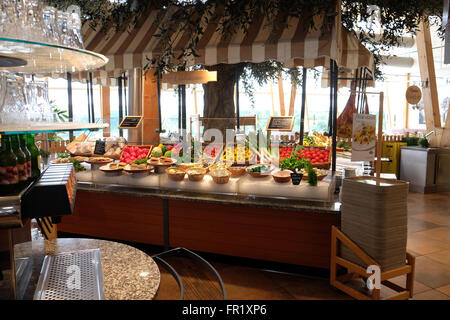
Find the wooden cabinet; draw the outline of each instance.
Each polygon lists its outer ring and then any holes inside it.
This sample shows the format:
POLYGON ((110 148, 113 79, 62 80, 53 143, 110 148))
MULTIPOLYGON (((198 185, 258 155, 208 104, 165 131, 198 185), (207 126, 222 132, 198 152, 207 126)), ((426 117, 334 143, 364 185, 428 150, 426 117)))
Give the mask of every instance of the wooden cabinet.
POLYGON ((245 205, 232 205, 224 203, 214 203, 203 201, 167 200, 156 197, 137 197, 112 193, 78 191, 73 215, 64 217, 58 227, 60 231, 98 237, 172 247, 182 247, 192 250, 313 267, 329 268, 331 236, 331 225, 339 225, 340 217, 339 212, 322 212, 287 210, 245 205), (164 243, 164 220, 167 226, 166 243, 164 243), (168 210, 163 211, 163 200, 168 202, 168 210))
POLYGON ((169 201, 169 230, 170 246, 175 247, 185 247, 189 249, 241 257, 250 258, 324 268, 329 268, 331 235, 331 226, 339 224, 339 215, 335 214, 280 210, 275 209, 181 201, 169 201))
POLYGON ((73 215, 62 217, 62 221, 58 226, 58 231, 80 234, 97 237, 158 245, 163 245, 163 220, 162 199, 156 198, 132 197, 114 194, 79 191, 78 190, 73 215))

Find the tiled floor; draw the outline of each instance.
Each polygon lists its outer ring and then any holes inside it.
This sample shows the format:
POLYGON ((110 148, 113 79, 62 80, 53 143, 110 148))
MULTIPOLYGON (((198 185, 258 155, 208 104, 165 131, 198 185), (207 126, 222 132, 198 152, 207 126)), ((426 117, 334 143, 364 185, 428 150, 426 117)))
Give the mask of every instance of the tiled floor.
MULTIPOLYGON (((450 192, 435 194, 428 194, 410 193, 408 199, 408 251, 416 257, 416 269, 413 299, 422 300, 450 300, 450 192)), ((271 299, 275 300, 302 299, 353 299, 347 295, 329 285, 327 274, 320 276, 307 276, 303 273, 283 273, 245 266, 228 259, 215 260, 207 257, 208 261, 215 267, 223 279, 228 299, 253 299, 258 300, 271 299)), ((180 274, 185 284, 185 299, 222 299, 220 288, 211 273, 183 262, 181 266, 175 268, 180 274)), ((172 276, 160 268, 162 276, 160 288, 157 299, 178 299, 180 293, 176 282, 172 276)), ((383 286, 381 294, 382 298, 390 295, 395 292, 383 286)), ((393 279, 396 284, 404 286, 406 280, 404 276, 393 279)), ((154 249, 150 249, 135 244, 139 248, 152 255, 154 249)), ((363 288, 364 282, 355 282, 356 286, 363 288)), ((261 264, 267 268, 267 263, 261 264)))
POLYGON ((416 256, 416 280, 429 288, 426 292, 418 293, 413 297, 416 299, 450 299, 450 192, 445 193, 431 194, 426 194, 410 193, 408 201, 409 226, 408 243, 408 250, 416 256))
MULTIPOLYGON (((426 194, 410 193, 408 201, 409 216, 408 223, 408 249, 416 258, 415 290, 413 299, 425 299, 450 300, 450 192, 435 194, 426 194)), ((327 278, 273 272, 260 269, 218 263, 211 261, 222 277, 227 291, 228 299, 351 299, 347 295, 331 287, 327 278)), ((405 277, 397 277, 394 282, 404 285, 405 277)), ((393 292, 385 287, 382 291, 382 297, 393 292)), ((160 289, 164 292, 164 281, 160 289)), ((160 297, 168 298, 171 294, 160 297)), ((176 285, 171 287, 176 290, 176 285)))

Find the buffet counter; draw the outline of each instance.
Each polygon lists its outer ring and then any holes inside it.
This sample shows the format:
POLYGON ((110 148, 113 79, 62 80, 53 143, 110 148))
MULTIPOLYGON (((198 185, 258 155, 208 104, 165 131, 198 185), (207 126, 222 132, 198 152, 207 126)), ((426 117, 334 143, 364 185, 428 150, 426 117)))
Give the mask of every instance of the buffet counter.
MULTIPOLYGON (((305 181, 299 186, 288 184, 276 184, 278 190, 295 190, 298 196, 269 196, 268 189, 273 182, 271 177, 255 179, 247 176, 228 183, 224 188, 236 188, 231 191, 224 192, 193 189, 189 187, 189 181, 182 181, 172 187, 165 174, 137 176, 106 177, 93 170, 92 172, 83 172, 77 189, 77 196, 73 215, 64 217, 58 227, 59 231, 99 237, 171 247, 184 247, 188 249, 219 254, 322 268, 329 268, 331 237, 331 226, 340 224, 340 204, 334 194, 334 182, 330 179, 321 181, 317 187, 310 187, 305 181), (307 197, 310 190, 326 197, 326 201, 315 199, 301 199, 301 196, 307 197), (103 179, 111 179, 109 183, 99 181, 103 179), (247 194, 241 190, 248 190, 247 194)), ((192 182, 201 188, 199 182, 192 182)))
POLYGON ((282 210, 302 211, 307 210, 319 213, 340 214, 340 203, 335 196, 331 202, 325 202, 293 199, 287 198, 264 197, 252 195, 223 194, 205 193, 192 192, 181 190, 173 190, 150 188, 112 184, 101 184, 89 182, 78 182, 77 187, 77 191, 82 191, 109 194, 123 195, 135 197, 150 198, 156 198, 170 200, 177 200, 193 202, 201 202, 215 204, 227 204, 275 209, 282 210))

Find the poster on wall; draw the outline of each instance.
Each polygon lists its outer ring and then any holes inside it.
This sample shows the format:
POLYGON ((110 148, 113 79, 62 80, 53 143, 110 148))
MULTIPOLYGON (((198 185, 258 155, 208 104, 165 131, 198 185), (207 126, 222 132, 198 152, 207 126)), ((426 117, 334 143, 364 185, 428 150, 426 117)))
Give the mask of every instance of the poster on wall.
POLYGON ((360 114, 355 113, 353 116, 352 153, 351 161, 373 161, 375 157, 376 131, 376 115, 360 114))

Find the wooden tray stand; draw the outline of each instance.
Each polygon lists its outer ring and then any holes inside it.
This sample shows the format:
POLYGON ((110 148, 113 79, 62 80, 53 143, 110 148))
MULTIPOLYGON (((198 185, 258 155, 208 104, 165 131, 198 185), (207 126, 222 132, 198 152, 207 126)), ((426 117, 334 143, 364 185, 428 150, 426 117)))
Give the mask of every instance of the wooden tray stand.
MULTIPOLYGON (((367 265, 380 265, 368 255, 335 226, 332 226, 331 235, 331 248, 330 271, 330 284, 356 299, 361 300, 380 300, 380 289, 373 288, 371 295, 367 295, 347 285, 348 281, 362 278, 365 282, 371 274, 367 273, 366 269, 339 256, 338 255, 339 241, 357 256, 367 265), (337 276, 337 272, 338 266, 348 269, 345 274, 337 276)), ((384 300, 405 300, 413 297, 413 291, 415 268, 415 257, 406 252, 406 262, 405 266, 400 267, 386 271, 381 272, 381 284, 382 284, 398 293, 383 299, 384 300), (388 280, 402 275, 406 275, 406 289, 388 280)))

